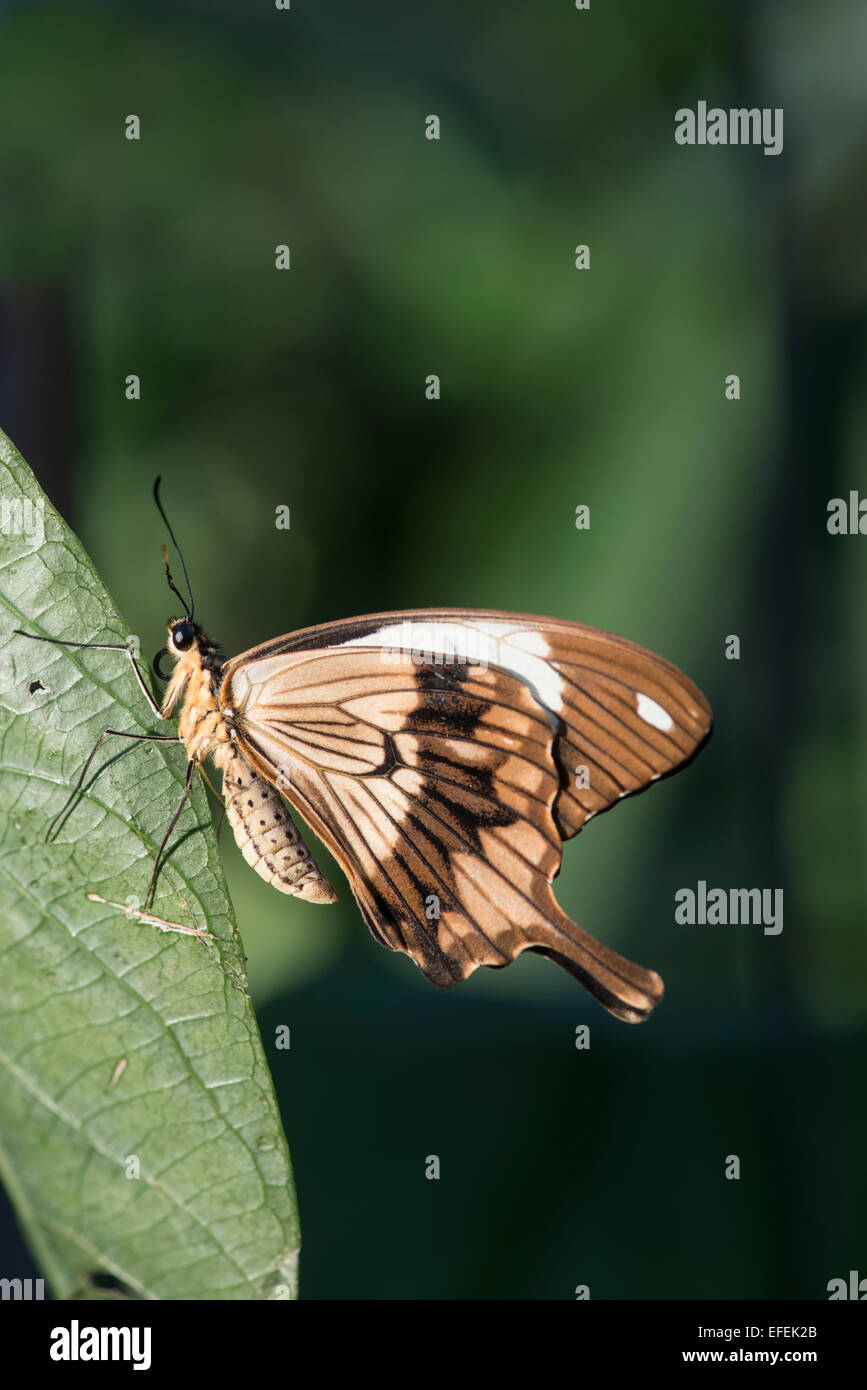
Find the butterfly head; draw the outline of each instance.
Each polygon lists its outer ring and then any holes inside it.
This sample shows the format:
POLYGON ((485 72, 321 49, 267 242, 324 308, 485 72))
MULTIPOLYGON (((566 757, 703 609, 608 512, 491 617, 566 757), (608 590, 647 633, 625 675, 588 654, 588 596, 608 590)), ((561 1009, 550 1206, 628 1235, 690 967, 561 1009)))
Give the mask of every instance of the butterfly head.
POLYGON ((181 619, 170 619, 168 624, 169 640, 168 651, 173 655, 178 656, 197 651, 202 637, 202 631, 198 624, 186 617, 181 619))
POLYGON ((221 682, 223 656, 221 651, 190 617, 170 618, 167 626, 168 636, 166 647, 158 654, 155 667, 162 676, 159 664, 162 658, 167 657, 175 662, 162 705, 164 715, 170 714, 188 683, 192 680, 197 689, 203 685, 215 696, 221 682))

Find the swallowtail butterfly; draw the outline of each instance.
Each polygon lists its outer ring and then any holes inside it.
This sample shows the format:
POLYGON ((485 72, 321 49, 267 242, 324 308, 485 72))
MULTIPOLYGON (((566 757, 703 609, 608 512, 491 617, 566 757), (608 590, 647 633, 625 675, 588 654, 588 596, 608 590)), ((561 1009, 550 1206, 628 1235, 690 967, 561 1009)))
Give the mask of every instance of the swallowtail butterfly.
MULTIPOLYGON (((168 623, 167 655, 175 662, 161 708, 156 705, 130 651, 137 678, 156 715, 166 720, 179 708, 177 735, 102 734, 182 742, 188 755, 186 790, 157 855, 147 899, 152 895, 163 850, 183 809, 195 769, 209 758, 220 769, 228 818, 247 862, 276 889, 321 904, 337 900, 292 819, 287 802, 319 836, 341 866, 371 933, 383 946, 409 954, 427 978, 440 987, 454 986, 480 966, 503 967, 529 949, 568 970, 611 1014, 631 1023, 647 1018, 664 993, 660 976, 623 958, 576 926, 557 905, 551 886, 560 866, 563 844, 596 815, 688 763, 711 734, 711 707, 696 686, 669 662, 628 640, 576 622, 493 610, 448 609, 382 613, 314 626, 274 639, 227 661, 194 619, 194 603, 180 550, 190 603, 175 588, 164 548, 165 576, 186 612, 168 623)), ((159 500, 157 479, 155 497, 176 549, 176 540, 159 500)), ((95 747, 71 796, 80 789, 95 747)))

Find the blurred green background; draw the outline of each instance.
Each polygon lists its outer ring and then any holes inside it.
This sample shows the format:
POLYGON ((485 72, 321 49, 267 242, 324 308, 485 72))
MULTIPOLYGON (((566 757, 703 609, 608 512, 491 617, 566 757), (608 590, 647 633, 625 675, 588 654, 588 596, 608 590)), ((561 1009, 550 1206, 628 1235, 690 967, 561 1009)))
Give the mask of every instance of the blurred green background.
MULTIPOLYGON (((865 391, 865 9, 853 0, 744 5, 504 3, 482 7, 297 0, 289 12, 227 0, 183 4, 0 4, 0 421, 87 547, 147 655, 160 648, 172 609, 158 553, 165 533, 149 497, 156 473, 191 572, 200 619, 230 654, 302 625, 383 609, 430 605, 509 607, 592 623, 640 641, 681 666, 709 696, 717 720, 713 741, 689 770, 594 822, 566 851, 557 898, 586 930, 664 975, 667 996, 651 1022, 633 1030, 607 1017, 567 975, 535 957, 441 993, 369 937, 338 869, 339 907, 325 910, 277 895, 245 867, 226 829, 221 841, 295 1166, 303 1224, 303 1297, 568 1298, 584 1283, 594 1298, 824 1297, 829 1278, 866 1269, 865 734, 867 539, 827 535, 827 500, 867 486, 865 391), (785 152, 675 145, 673 112, 698 102, 785 108, 785 152), (676 926, 673 893, 702 879, 712 886, 785 888, 785 928, 676 926), (741 1156, 742 1180, 724 1180, 726 1155, 741 1156), (741 400, 724 399, 727 374, 741 376, 741 400), (724 659, 727 635, 741 636, 741 661, 724 659), (291 1051, 274 1050, 277 1025, 291 1027, 291 1051), (591 1050, 575 1050, 575 1028, 590 1023, 591 1050), (591 269, 574 269, 576 244, 590 245, 591 269), (275 246, 291 247, 291 270, 275 270, 275 246), (440 1156, 441 1180, 424 1179, 426 1155, 440 1156), (124 138, 126 115, 141 117, 141 140, 124 138), (427 115, 440 116, 441 140, 424 139, 427 115), (579 503, 591 507, 590 531, 574 528, 579 503), (441 400, 425 399, 428 374, 440 375, 441 400), (141 400, 124 398, 130 373, 141 376, 141 400), (276 507, 291 507, 291 529, 276 529, 276 507)), ((7 1212, 3 1272, 24 1274, 25 1260, 7 1212)))

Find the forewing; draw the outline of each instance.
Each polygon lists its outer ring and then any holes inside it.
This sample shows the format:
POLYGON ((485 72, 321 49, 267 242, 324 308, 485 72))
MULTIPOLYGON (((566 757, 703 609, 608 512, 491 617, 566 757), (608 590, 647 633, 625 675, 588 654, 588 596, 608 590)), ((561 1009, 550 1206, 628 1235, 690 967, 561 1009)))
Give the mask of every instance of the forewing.
POLYGON ((368 648, 393 661, 398 653, 411 665, 440 664, 445 671, 465 657, 469 670, 495 666, 518 676, 546 711, 553 733, 552 758, 559 785, 552 812, 562 839, 573 837, 591 817, 675 771, 691 759, 711 734, 711 708, 699 688, 671 663, 635 643, 593 627, 561 620, 486 610, 441 609, 382 613, 308 628, 255 648, 235 659, 229 669, 303 651, 368 648))

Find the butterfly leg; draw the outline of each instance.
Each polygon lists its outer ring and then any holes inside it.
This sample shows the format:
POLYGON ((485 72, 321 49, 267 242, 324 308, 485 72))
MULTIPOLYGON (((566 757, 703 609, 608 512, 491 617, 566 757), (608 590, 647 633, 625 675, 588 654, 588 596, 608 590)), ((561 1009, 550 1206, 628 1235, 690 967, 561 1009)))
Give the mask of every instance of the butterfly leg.
POLYGON ((92 761, 106 737, 113 736, 139 742, 167 742, 178 743, 178 735, 141 734, 110 729, 105 729, 100 735, 90 752, 84 764, 73 789, 61 808, 49 824, 45 837, 46 842, 50 839, 53 829, 72 803, 80 791, 92 761))
POLYGON ((19 629, 14 629, 15 633, 31 640, 47 642, 53 645, 60 645, 80 649, 89 649, 125 652, 129 657, 138 683, 152 711, 157 718, 163 718, 161 710, 150 691, 138 666, 132 649, 124 644, 84 643, 32 634, 19 629))
POLYGON ((197 765, 196 760, 192 759, 188 762, 183 794, 157 852, 147 892, 144 901, 145 910, 153 895, 163 854, 169 839, 179 819, 190 794, 194 772, 197 765))
POLYGON ((216 940, 213 934, 204 929, 171 922, 140 910, 129 904, 124 904, 106 899, 95 893, 87 893, 88 899, 117 909, 126 916, 145 925, 153 926, 163 932, 174 932, 195 937, 202 940, 216 940))

